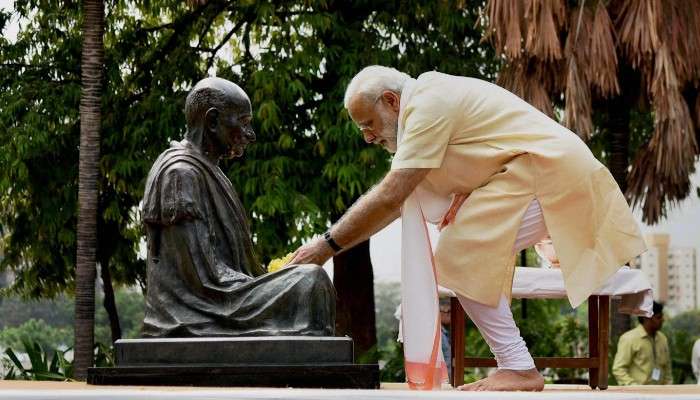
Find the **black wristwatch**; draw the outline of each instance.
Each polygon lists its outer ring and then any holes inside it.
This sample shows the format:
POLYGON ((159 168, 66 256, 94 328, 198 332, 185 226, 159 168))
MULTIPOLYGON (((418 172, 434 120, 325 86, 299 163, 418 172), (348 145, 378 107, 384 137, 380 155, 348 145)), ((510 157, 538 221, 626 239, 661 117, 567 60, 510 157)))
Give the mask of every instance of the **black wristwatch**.
POLYGON ((331 236, 330 229, 323 234, 323 236, 325 240, 328 244, 336 253, 342 250, 342 247, 338 245, 335 241, 331 236))

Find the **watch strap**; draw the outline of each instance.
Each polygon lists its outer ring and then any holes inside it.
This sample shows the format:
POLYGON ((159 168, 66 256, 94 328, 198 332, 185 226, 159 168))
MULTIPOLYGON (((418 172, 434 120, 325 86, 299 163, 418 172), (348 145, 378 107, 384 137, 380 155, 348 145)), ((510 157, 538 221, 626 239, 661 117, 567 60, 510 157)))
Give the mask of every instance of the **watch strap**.
POLYGON ((331 236, 330 230, 325 232, 323 236, 325 240, 328 244, 336 253, 342 250, 342 247, 338 245, 335 241, 331 236))

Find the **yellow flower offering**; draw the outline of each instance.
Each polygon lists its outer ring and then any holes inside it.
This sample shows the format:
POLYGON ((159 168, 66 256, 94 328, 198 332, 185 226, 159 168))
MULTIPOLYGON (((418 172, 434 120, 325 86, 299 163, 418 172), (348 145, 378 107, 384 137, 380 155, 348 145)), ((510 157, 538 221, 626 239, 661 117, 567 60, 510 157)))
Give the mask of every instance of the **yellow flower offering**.
POLYGON ((294 254, 292 253, 288 253, 288 254, 281 258, 279 258, 271 260, 268 266, 268 272, 270 273, 278 271, 290 261, 292 260, 294 254))

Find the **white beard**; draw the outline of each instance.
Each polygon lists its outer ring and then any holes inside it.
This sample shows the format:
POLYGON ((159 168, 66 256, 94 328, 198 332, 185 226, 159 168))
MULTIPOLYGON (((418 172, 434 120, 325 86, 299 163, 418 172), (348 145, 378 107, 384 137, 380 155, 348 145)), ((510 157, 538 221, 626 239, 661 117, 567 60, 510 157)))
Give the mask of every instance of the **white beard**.
POLYGON ((382 145, 389 153, 394 154, 397 150, 398 143, 397 142, 398 122, 398 118, 392 121, 391 115, 382 111, 379 112, 382 122, 382 135, 384 142, 382 145))

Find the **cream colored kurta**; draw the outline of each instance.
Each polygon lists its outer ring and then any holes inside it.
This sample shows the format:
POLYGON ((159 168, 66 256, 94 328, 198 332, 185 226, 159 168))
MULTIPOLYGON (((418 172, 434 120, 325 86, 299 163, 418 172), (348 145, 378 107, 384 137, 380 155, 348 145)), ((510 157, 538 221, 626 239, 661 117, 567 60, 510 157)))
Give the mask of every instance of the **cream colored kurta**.
POLYGON ((524 212, 535 197, 540 202, 546 225, 559 258, 569 299, 573 306, 578 306, 626 262, 645 251, 646 246, 625 199, 611 175, 577 136, 507 90, 481 80, 428 71, 406 86, 401 97, 399 126, 403 131, 391 168, 432 168, 420 188, 444 198, 456 193, 469 194, 452 223, 442 231, 435 253, 438 283, 480 303, 496 306, 502 293, 510 296, 514 266, 513 246, 524 212))

